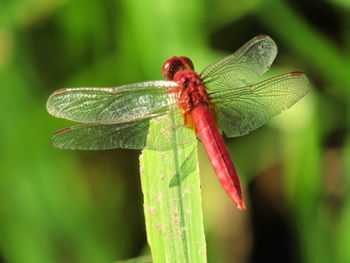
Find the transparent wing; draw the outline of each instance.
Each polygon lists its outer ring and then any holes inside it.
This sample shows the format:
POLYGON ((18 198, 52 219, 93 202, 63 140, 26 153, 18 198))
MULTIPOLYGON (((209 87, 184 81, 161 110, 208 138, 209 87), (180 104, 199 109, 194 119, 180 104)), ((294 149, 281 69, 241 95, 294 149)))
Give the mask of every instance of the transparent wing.
POLYGON ((141 149, 145 146, 149 125, 149 119, 141 120, 128 123, 124 123, 107 125, 101 124, 81 124, 62 129, 54 134, 51 140, 52 145, 57 148, 75 150, 101 150, 121 148, 124 149, 141 149))
POLYGON ((195 131, 189 128, 184 125, 184 118, 181 110, 177 110, 163 117, 161 117, 151 121, 157 123, 152 123, 150 132, 153 136, 147 138, 147 148, 153 150, 169 150, 176 146, 186 146, 186 144, 192 143, 196 138, 195 131))
POLYGON ((78 88, 71 88, 59 90, 53 93, 49 98, 47 102, 47 109, 50 114, 57 117, 79 122, 88 123, 96 122, 106 124, 122 123, 152 117, 162 115, 169 109, 169 106, 175 104, 176 100, 173 93, 167 92, 170 88, 179 85, 171 81, 149 81, 108 88, 92 88, 88 87, 78 88))
POLYGON ((139 120, 127 123, 109 124, 81 124, 62 129, 54 134, 51 141, 53 146, 60 149, 81 150, 101 150, 121 148, 122 149, 144 149, 147 141, 147 148, 155 150, 170 150, 174 145, 174 141, 172 137, 172 128, 175 128, 177 136, 175 145, 182 145, 190 143, 196 138, 193 131, 183 125, 182 115, 177 114, 178 121, 174 124, 168 117, 161 117, 157 120, 162 128, 156 130, 157 136, 147 140, 150 125, 150 119, 139 120))
POLYGON ((250 40, 233 54, 208 66, 200 75, 208 91, 222 90, 228 87, 235 87, 251 85, 257 82, 260 76, 267 71, 275 58, 277 53, 277 47, 274 41, 269 36, 263 35, 259 35, 250 40))
POLYGON ((258 128, 264 124, 272 117, 278 114, 284 110, 290 107, 303 97, 307 92, 309 88, 309 83, 308 79, 303 73, 293 72, 271 78, 253 85, 238 88, 234 87, 221 91, 209 93, 209 95, 216 106, 219 129, 225 132, 228 137, 234 137, 246 134, 258 128))

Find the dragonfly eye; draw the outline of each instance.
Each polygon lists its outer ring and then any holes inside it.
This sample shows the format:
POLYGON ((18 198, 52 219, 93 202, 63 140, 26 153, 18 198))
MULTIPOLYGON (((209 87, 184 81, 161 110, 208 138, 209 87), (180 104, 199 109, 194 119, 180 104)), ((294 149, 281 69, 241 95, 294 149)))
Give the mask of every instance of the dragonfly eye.
POLYGON ((192 70, 194 70, 193 62, 188 58, 186 57, 181 56, 183 57, 179 57, 179 58, 185 69, 192 70))
POLYGON ((189 58, 185 57, 175 57, 175 56, 165 62, 162 69, 162 74, 166 80, 173 80, 174 77, 177 72, 185 70, 194 70, 193 64, 191 60, 189 58))

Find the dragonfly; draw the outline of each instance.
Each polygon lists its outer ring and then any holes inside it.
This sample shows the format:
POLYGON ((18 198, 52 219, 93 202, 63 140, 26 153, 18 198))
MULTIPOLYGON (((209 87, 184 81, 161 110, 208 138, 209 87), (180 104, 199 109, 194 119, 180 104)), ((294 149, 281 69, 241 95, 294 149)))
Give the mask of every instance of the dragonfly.
MULTIPOLYGON (((221 184, 228 195, 239 209, 246 209, 239 180, 235 166, 225 145, 222 134, 228 137, 235 137, 245 135, 259 128, 274 116, 293 105, 305 95, 309 88, 309 81, 305 74, 298 72, 291 72, 260 81, 261 76, 269 69, 277 54, 277 47, 272 38, 266 35, 257 35, 232 54, 209 65, 199 74, 195 72, 192 61, 188 57, 175 56, 166 61, 162 68, 162 74, 165 80, 148 81, 123 85, 115 87, 86 87, 61 89, 54 92, 47 101, 47 110, 52 116, 82 123, 57 131, 50 140, 55 148, 77 150, 100 150, 120 148, 127 149, 142 149, 147 147, 147 137, 151 120, 175 114, 181 119, 178 129, 177 145, 190 144, 196 137, 188 134, 196 134, 204 146, 213 168, 221 184)), ((155 150, 166 150, 172 147, 163 133, 159 133, 159 142, 155 150)), ((175 128, 170 126, 163 129, 175 128)))

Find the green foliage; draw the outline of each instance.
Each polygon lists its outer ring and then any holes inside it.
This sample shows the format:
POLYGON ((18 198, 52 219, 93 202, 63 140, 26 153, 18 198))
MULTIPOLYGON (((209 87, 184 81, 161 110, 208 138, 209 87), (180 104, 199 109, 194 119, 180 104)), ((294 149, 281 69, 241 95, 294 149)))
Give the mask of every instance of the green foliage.
MULTIPOLYGON (((256 250, 248 246, 254 238, 256 214, 264 210, 271 218, 275 209, 294 234, 290 250, 296 262, 328 262, 337 263, 350 262, 350 220, 349 191, 350 153, 349 121, 350 81, 349 72, 350 35, 349 6, 346 0, 331 0, 317 1, 317 8, 309 1, 293 1, 293 6, 282 0, 253 1, 209 0, 176 1, 168 0, 133 1, 95 0, 12 0, 0 2, 0 235, 0 261, 12 263, 89 262, 111 262, 140 255, 146 244, 137 158, 140 153, 132 151, 76 152, 55 150, 49 145, 50 137, 54 131, 71 123, 53 118, 46 113, 44 105, 50 93, 56 89, 77 86, 109 86, 161 78, 160 69, 164 60, 174 55, 184 55, 192 58, 198 71, 212 61, 232 51, 256 34, 263 33, 270 34, 280 48, 272 73, 300 70, 306 73, 315 86, 314 91, 292 110, 271 122, 265 127, 247 136, 227 141, 240 175, 247 184, 254 183, 265 195, 262 204, 256 202, 256 192, 245 191, 248 202, 248 213, 244 213, 245 228, 236 215, 235 208, 224 195, 215 180, 204 152, 199 150, 207 238, 209 262, 246 262, 255 256, 261 243, 255 244, 256 250), (333 16, 333 20, 323 16, 322 10, 333 16), (276 195, 275 189, 280 189, 281 195, 276 195)), ((170 188, 171 193, 176 192, 179 180, 184 184, 191 180, 200 180, 193 174, 178 179, 170 178, 161 186, 170 188)), ((193 170, 193 161, 178 164, 180 171, 193 170)), ((271 257, 276 257, 276 247, 264 251, 271 257)), ((158 152, 145 150, 144 158, 158 152)), ((190 157, 193 150, 184 149, 190 157)), ((272 244, 268 234, 265 243, 272 244)), ((269 216, 265 221, 273 222, 269 216)), ((286 244, 282 239, 278 244, 286 244)))
POLYGON ((141 257, 133 258, 133 259, 118 261, 114 263, 152 263, 152 258, 149 256, 143 256, 141 257))
POLYGON ((154 139, 159 140, 158 131, 164 127, 164 123, 170 120, 174 123, 170 137, 173 142, 173 149, 166 151, 156 151, 147 149, 143 150, 140 160, 140 167, 142 187, 144 195, 144 210, 146 223, 147 237, 152 252, 153 262, 157 263, 166 262, 206 262, 206 249, 203 222, 201 194, 200 189, 199 170, 197 164, 197 152, 196 148, 197 144, 194 142, 188 145, 178 146, 177 142, 178 138, 178 132, 176 128, 180 124, 181 118, 177 118, 172 115, 169 119, 155 120, 151 123, 147 146, 152 143, 154 139))

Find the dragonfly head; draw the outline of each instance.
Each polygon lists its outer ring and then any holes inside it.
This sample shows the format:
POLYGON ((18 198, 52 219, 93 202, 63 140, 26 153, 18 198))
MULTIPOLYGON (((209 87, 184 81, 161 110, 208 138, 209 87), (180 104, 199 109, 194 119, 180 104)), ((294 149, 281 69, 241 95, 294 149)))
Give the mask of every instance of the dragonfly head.
POLYGON ((174 77, 177 72, 184 70, 194 70, 194 67, 192 62, 189 58, 181 56, 179 57, 177 57, 175 56, 170 59, 167 60, 164 64, 162 68, 162 74, 166 80, 173 80, 174 77))

